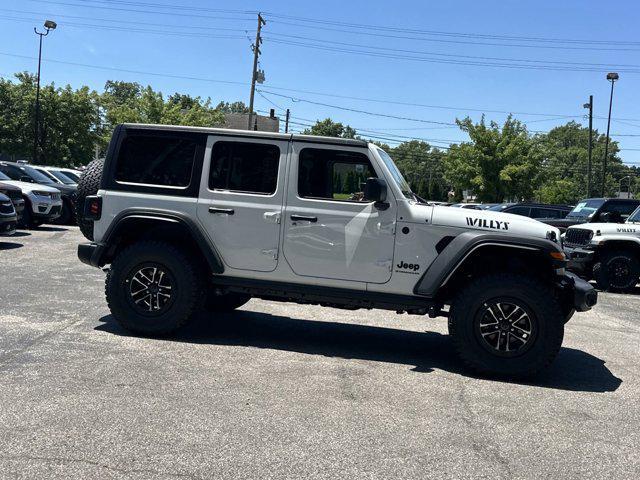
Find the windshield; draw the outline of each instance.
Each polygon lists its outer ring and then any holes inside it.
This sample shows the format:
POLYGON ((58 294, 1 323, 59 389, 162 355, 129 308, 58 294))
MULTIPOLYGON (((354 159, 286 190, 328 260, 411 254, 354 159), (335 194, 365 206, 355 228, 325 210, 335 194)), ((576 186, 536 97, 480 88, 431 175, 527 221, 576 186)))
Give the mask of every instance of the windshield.
POLYGON ((62 174, 71 180, 72 180, 73 183, 78 183, 79 179, 79 176, 72 172, 68 171, 63 171, 65 172, 57 172, 55 173, 60 173, 62 174))
POLYGON ((629 217, 627 220, 628 223, 640 223, 640 207, 638 207, 629 217))
POLYGON ((411 189, 409 185, 402 175, 398 168, 391 157, 382 149, 378 148, 377 150, 381 158, 390 172, 395 182, 400 189, 403 195, 407 198, 411 200, 417 200, 411 189))
POLYGON ((585 218, 594 213, 604 204, 605 200, 600 199, 598 200, 586 200, 581 202, 577 204, 574 208, 566 217, 581 218, 585 218))
POLYGON ((1 171, 0 172, 0 181, 5 180, 11 180, 11 178, 9 177, 1 171))
POLYGON ((46 171, 51 175, 55 176, 60 181, 65 184, 70 185, 76 184, 76 182, 64 173, 59 171, 51 170, 46 171))

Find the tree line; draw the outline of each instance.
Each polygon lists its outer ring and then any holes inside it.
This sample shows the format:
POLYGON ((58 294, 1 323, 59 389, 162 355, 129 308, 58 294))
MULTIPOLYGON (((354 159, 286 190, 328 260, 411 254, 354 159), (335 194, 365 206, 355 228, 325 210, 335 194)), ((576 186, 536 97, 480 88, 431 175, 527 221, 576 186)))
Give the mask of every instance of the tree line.
MULTIPOLYGON (((456 120, 458 127, 468 135, 469 140, 442 148, 420 140, 405 141, 394 146, 374 141, 391 155, 417 195, 428 200, 461 200, 463 191, 473 192, 478 201, 491 202, 536 200, 548 203, 573 203, 587 196, 588 129, 573 121, 544 133, 529 132, 523 123, 510 116, 502 125, 482 119, 475 123, 469 118, 456 120)), ((245 113, 249 110, 243 102, 220 102, 214 105, 211 100, 178 93, 167 96, 138 82, 106 81, 102 93, 85 87, 74 89, 70 86, 60 87, 50 84, 41 87, 41 122, 39 148, 41 162, 61 166, 76 166, 88 163, 96 154, 104 155, 113 128, 120 123, 150 123, 217 127, 223 125, 225 113, 245 113)), ((35 76, 26 72, 16 74, 14 79, 0 79, 0 153, 11 158, 32 160, 34 137, 35 76)), ((617 142, 610 141, 605 182, 605 195, 612 196, 618 191, 621 179, 629 175, 631 192, 640 186, 637 168, 623 164, 617 142)), ((351 127, 327 118, 306 129, 303 133, 348 138, 367 138, 351 127)), ((594 130, 591 195, 598 197, 602 182, 605 136, 594 130)), ((341 183, 355 181, 350 178, 340 178, 341 183)), ((623 184, 626 192, 628 179, 623 184)))

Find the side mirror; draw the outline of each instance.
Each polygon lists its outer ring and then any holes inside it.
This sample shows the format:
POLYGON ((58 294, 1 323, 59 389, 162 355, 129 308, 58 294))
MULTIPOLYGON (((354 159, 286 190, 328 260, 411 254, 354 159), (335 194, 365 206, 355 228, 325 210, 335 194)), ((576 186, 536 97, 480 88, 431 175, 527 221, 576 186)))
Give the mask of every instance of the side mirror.
POLYGON ((387 185, 384 179, 377 178, 367 178, 364 188, 364 200, 369 202, 372 201, 376 203, 382 203, 386 202, 387 196, 387 185))

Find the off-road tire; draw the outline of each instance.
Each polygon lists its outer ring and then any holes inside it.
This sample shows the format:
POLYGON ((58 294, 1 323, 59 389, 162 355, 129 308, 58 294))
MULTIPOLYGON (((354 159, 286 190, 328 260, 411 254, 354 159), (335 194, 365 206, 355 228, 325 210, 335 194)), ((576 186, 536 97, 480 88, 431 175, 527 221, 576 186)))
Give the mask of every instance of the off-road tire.
POLYGON ((638 255, 631 251, 627 250, 612 250, 604 252, 601 256, 599 261, 593 266, 593 276, 599 289, 604 291, 621 292, 627 292, 632 290, 636 285, 640 277, 640 262, 638 259, 638 255), (621 278, 616 277, 611 270, 615 268, 615 262, 623 262, 628 270, 628 274, 621 278))
POLYGON ((240 293, 230 292, 222 294, 216 294, 215 288, 211 288, 207 295, 203 306, 205 312, 229 312, 237 309, 245 304, 251 299, 250 295, 240 293))
POLYGON ((195 262, 181 250, 168 243, 156 241, 141 241, 128 247, 119 253, 112 263, 105 282, 105 292, 107 303, 116 321, 124 328, 132 332, 146 336, 160 336, 172 333, 187 323, 196 310, 203 291, 201 276, 195 262), (173 298, 167 308, 153 316, 146 316, 140 313, 133 304, 129 286, 132 273, 149 264, 163 268, 173 280, 171 294, 173 298))
POLYGON ((25 198, 25 205, 23 211, 22 217, 19 222, 19 226, 29 229, 33 227, 32 205, 29 200, 25 198))
POLYGON ((551 287, 534 278, 513 274, 492 274, 474 280, 458 292, 452 303, 448 325, 450 334, 455 351, 467 366, 483 375, 511 378, 530 377, 549 365, 555 358, 562 344, 564 332, 564 319, 561 308, 551 287), (476 330, 476 320, 491 302, 497 301, 512 301, 525 307, 531 315, 534 326, 532 330, 529 347, 520 355, 509 357, 500 356, 483 345, 476 330))
POLYGON ((76 196, 76 202, 75 206, 76 210, 75 215, 77 223, 82 233, 88 240, 93 241, 93 221, 83 219, 83 212, 85 200, 87 196, 96 195, 100 187, 104 162, 102 158, 89 163, 79 179, 76 196))
POLYGON ((54 220, 53 224, 64 225, 68 225, 74 223, 74 208, 69 200, 63 200, 63 203, 60 216, 54 220))

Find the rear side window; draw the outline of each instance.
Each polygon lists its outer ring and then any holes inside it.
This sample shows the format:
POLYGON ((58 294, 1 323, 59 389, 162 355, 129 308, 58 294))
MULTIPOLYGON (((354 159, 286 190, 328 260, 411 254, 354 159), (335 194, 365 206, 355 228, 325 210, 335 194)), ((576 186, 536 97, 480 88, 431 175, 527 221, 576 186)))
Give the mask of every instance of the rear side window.
POLYGON ((266 144, 221 141, 215 143, 212 150, 209 186, 210 190, 223 190, 268 195, 275 193, 277 184, 280 150, 277 146, 266 144))
POLYGON ((192 176, 197 144, 194 140, 186 138, 163 136, 128 135, 124 140, 120 148, 116 168, 115 179, 119 182, 175 187, 185 187, 189 186, 192 176))
POLYGON ((525 216, 529 216, 530 209, 529 207, 519 206, 516 206, 505 209, 504 212, 517 215, 525 216))
POLYGON ((363 194, 363 186, 367 179, 377 177, 366 154, 356 152, 308 148, 301 151, 299 157, 298 192, 300 197, 326 199, 344 201, 364 201, 363 194))
POLYGON ((535 219, 538 218, 553 218, 557 219, 564 218, 567 212, 562 211, 557 209, 543 208, 539 208, 533 207, 531 210, 531 217, 535 219))

